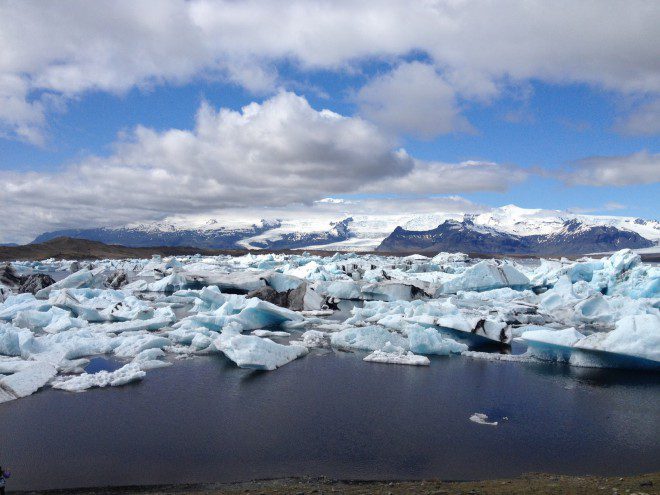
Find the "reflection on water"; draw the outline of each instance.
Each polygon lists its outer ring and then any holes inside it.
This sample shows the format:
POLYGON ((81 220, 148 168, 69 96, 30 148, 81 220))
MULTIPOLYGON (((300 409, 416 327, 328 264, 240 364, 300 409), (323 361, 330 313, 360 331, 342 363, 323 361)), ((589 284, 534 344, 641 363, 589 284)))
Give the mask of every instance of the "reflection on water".
POLYGON ((12 489, 124 484, 221 481, 287 476, 325 475, 337 478, 427 478, 462 479, 510 476, 532 471, 611 475, 653 471, 660 469, 660 382, 657 374, 572 368, 565 365, 493 362, 459 357, 435 357, 428 368, 363 363, 364 353, 314 352, 271 373, 239 369, 220 355, 181 361, 171 368, 151 371, 142 383, 76 394, 50 390, 0 406, 1 461, 13 470, 12 489), (467 419, 477 411, 501 422, 497 427, 480 426, 467 419))

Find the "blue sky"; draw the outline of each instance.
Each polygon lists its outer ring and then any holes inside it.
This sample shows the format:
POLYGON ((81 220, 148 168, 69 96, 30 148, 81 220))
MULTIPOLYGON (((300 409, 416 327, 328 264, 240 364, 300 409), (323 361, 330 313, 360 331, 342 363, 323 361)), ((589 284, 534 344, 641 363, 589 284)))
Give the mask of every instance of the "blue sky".
POLYGON ((310 203, 327 196, 350 198, 459 196, 478 206, 514 205, 657 218, 660 174, 660 60, 659 10, 647 2, 631 2, 627 8, 595 2, 533 5, 510 1, 504 6, 440 3, 430 12, 426 3, 386 2, 297 4, 170 0, 156 3, 111 2, 105 6, 116 14, 105 25, 85 2, 76 2, 62 26, 48 20, 64 14, 31 1, 0 6, 0 30, 31 25, 4 42, 5 59, 0 58, 0 128, 0 174, 7 187, 0 196, 4 211, 27 219, 21 225, 0 223, 0 240, 27 238, 41 229, 159 219, 178 214, 202 214, 230 207, 282 207, 284 201, 310 203), (279 28, 268 17, 276 12, 281 20, 279 28), (375 22, 359 24, 366 11, 375 22), (240 109, 255 102, 252 112, 240 109))

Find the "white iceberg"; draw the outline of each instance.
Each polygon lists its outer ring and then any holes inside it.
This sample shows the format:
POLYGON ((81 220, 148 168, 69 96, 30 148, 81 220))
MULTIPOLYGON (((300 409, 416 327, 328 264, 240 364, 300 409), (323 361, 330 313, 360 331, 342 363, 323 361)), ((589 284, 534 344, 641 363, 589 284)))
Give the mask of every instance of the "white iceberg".
POLYGON ((300 345, 284 345, 276 343, 269 339, 250 335, 234 334, 236 335, 222 336, 216 340, 216 347, 220 350, 239 367, 258 370, 274 370, 308 353, 308 349, 300 345))
POLYGON ((388 346, 381 350, 377 350, 363 358, 363 361, 379 363, 407 365, 422 366, 426 366, 430 365, 430 360, 425 356, 416 355, 412 352, 393 346, 388 346))
POLYGON ((139 363, 132 362, 127 364, 121 368, 112 372, 102 371, 93 374, 85 373, 81 375, 68 378, 63 378, 54 382, 52 388, 73 392, 82 392, 88 389, 97 387, 101 388, 109 386, 119 386, 140 380, 147 374, 140 367, 139 363))
POLYGON ((28 396, 34 393, 39 389, 47 384, 57 373, 57 369, 53 366, 47 363, 39 362, 34 362, 13 374, 0 379, 0 390, 5 392, 0 398, 0 402, 3 401, 2 396, 7 400, 11 398, 20 398, 28 396))
POLYGON ((331 334, 330 340, 332 347, 342 350, 356 350, 369 351, 382 350, 388 344, 408 350, 409 347, 407 339, 399 334, 391 332, 380 326, 372 325, 364 327, 353 327, 331 334))

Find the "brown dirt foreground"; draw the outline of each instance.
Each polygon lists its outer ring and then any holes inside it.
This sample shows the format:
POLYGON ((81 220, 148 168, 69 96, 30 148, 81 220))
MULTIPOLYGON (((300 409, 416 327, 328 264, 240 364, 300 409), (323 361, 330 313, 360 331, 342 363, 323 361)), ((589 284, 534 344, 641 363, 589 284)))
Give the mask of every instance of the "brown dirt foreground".
POLYGON ((53 490, 37 492, 8 492, 12 493, 50 495, 60 494, 93 495, 140 494, 147 495, 189 494, 194 495, 245 495, 249 494, 280 495, 288 494, 301 495, 339 494, 354 495, 362 494, 395 495, 407 494, 416 495, 500 495, 509 494, 554 495, 573 494, 577 495, 604 494, 612 495, 617 494, 646 495, 660 494, 660 472, 644 475, 625 477, 565 476, 540 474, 528 474, 512 479, 480 481, 437 481, 433 480, 419 481, 342 481, 323 478, 305 478, 265 480, 226 484, 171 485, 153 486, 100 488, 68 490, 53 490))

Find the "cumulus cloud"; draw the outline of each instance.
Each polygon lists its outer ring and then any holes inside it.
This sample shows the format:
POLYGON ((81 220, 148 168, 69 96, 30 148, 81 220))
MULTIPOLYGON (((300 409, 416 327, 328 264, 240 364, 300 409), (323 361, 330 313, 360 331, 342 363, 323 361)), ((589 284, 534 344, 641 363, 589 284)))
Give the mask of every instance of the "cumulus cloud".
POLYGON ((653 154, 644 150, 630 155, 616 156, 591 157, 574 162, 568 170, 562 173, 562 177, 567 185, 608 186, 622 186, 660 183, 660 153, 653 154))
MULTIPOLYGON (((367 0, 362 2, 339 0, 333 2, 301 0, 264 2, 221 0, 116 0, 44 2, 27 0, 0 2, 0 120, 4 132, 38 142, 52 97, 65 100, 92 91, 121 92, 165 83, 183 84, 195 78, 222 78, 258 92, 272 92, 280 83, 276 64, 286 60, 302 70, 359 68, 361 62, 377 60, 396 65, 414 52, 422 52, 443 79, 432 81, 431 103, 451 111, 451 88, 468 98, 493 97, 502 83, 534 79, 552 83, 587 83, 615 91, 660 93, 660 29, 660 12, 655 3, 641 0, 626 2, 579 1, 533 2, 522 1, 483 2, 367 0)), ((426 115, 420 124, 407 122, 414 131, 429 128, 426 115)))
POLYGON ((431 65, 418 62, 403 63, 391 72, 374 78, 359 90, 356 97, 361 114, 385 128, 397 132, 428 138, 455 131, 468 132, 473 130, 466 118, 461 115, 456 99, 456 92, 436 71, 431 65))
POLYGON ((175 214, 207 212, 216 209, 252 207, 281 207, 294 203, 310 204, 330 195, 364 192, 366 184, 373 184, 373 190, 395 193, 454 193, 479 190, 503 190, 512 178, 507 169, 494 164, 429 164, 414 159, 403 150, 395 150, 393 140, 372 124, 358 117, 346 117, 328 110, 314 110, 304 98, 288 92, 282 92, 261 103, 252 103, 237 111, 222 108, 217 110, 204 103, 199 107, 193 130, 171 129, 162 132, 139 126, 118 142, 109 157, 91 156, 60 171, 49 173, 0 172, 0 201, 3 211, 0 221, 0 232, 7 237, 22 237, 44 230, 80 226, 120 224, 136 220, 152 220, 175 214))
POLYGON ((415 167, 410 173, 396 178, 379 180, 364 185, 363 191, 368 192, 411 194, 450 194, 456 192, 468 192, 485 191, 504 192, 512 185, 523 181, 530 175, 525 169, 512 165, 503 165, 491 162, 469 161, 457 163, 428 162, 415 160, 415 167))

